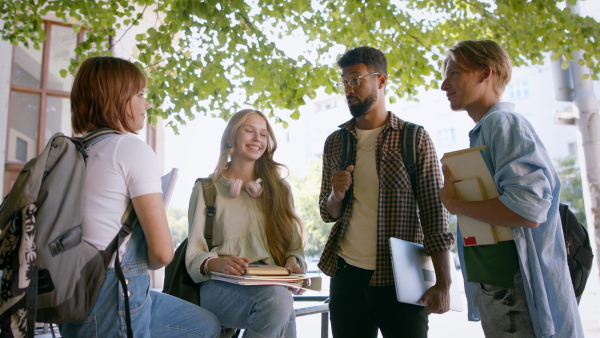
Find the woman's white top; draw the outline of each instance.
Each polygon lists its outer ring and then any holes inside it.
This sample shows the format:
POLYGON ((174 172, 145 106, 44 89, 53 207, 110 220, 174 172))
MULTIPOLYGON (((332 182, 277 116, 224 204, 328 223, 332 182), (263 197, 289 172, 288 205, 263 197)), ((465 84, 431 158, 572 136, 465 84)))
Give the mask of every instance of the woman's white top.
MULTIPOLYGON (((84 240, 100 250, 104 250, 120 230, 122 217, 131 199, 143 195, 162 192, 161 177, 157 158, 151 147, 132 134, 119 134, 107 138, 97 143, 89 150, 86 165, 86 172, 84 194, 82 227, 84 240)), ((123 257, 125 250, 125 244, 119 248, 119 256, 123 257)))

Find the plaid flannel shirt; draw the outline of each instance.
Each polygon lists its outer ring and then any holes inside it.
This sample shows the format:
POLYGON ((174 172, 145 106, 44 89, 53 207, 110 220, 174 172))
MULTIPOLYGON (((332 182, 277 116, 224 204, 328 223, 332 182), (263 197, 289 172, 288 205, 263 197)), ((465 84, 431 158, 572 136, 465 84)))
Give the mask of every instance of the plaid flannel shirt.
MULTIPOLYGON (((440 166, 433 143, 425 130, 421 127, 417 137, 417 170, 416 175, 418 203, 418 212, 408 172, 405 167, 401 152, 402 146, 402 133, 404 121, 389 111, 388 124, 377 137, 376 146, 376 168, 379 179, 376 268, 369 285, 378 286, 390 285, 394 283, 389 245, 389 238, 394 237, 423 244, 427 255, 440 251, 450 250, 455 240, 455 234, 448 231, 448 214, 441 201, 438 192, 442 185, 440 166)), ((332 133, 326 140, 323 155, 322 185, 319 200, 321 218, 326 222, 336 222, 330 233, 318 266, 327 276, 334 276, 337 268, 337 259, 341 240, 349 223, 353 203, 348 203, 341 217, 336 220, 331 217, 326 208, 327 200, 331 192, 331 179, 334 172, 340 170, 342 159, 341 129, 332 133)), ((347 129, 352 136, 352 142, 357 142, 354 118, 338 127, 347 129)), ((353 184, 346 193, 350 195, 350 201, 353 197, 353 184)), ((356 151, 351 156, 351 163, 355 163, 356 151)))

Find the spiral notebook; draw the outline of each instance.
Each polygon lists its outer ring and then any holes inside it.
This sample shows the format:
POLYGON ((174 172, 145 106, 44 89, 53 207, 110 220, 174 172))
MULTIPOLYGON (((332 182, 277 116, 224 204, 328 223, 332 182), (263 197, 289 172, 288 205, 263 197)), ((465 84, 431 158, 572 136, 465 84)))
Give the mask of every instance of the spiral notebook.
MULTIPOLYGON (((436 277, 431 257, 427 256, 422 245, 412 242, 390 237, 390 243, 393 271, 398 301, 404 303, 413 304, 417 305, 417 302, 428 289, 435 284, 436 277)), ((462 298, 455 271, 454 263, 450 261, 451 275, 453 282, 450 288, 450 310, 459 311, 463 311, 462 298)))

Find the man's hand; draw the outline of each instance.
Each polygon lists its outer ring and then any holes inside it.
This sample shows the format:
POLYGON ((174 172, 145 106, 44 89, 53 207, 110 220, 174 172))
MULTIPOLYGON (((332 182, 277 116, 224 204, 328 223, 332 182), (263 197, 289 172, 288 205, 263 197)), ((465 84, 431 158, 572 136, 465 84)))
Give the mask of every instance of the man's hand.
POLYGON ((425 305, 425 312, 441 314, 448 311, 450 302, 449 289, 452 282, 450 268, 450 252, 446 250, 444 251, 438 251, 431 254, 432 263, 433 263, 436 276, 436 284, 427 290, 418 302, 421 305, 425 305))
POLYGON ((449 169, 446 165, 442 165, 442 170, 444 177, 444 186, 439 190, 439 194, 442 202, 447 210, 452 214, 457 214, 457 211, 455 207, 456 203, 460 200, 458 200, 454 186, 452 182, 451 174, 449 169))
POLYGON ((352 176, 351 174, 354 168, 354 165, 349 165, 345 170, 341 170, 333 173, 332 178, 332 196, 338 201, 342 201, 344 198, 346 193, 349 189, 352 183, 352 176))
POLYGON ((354 169, 354 165, 349 165, 345 170, 341 170, 333 173, 332 178, 332 189, 331 193, 328 198, 326 206, 327 210, 329 214, 332 218, 337 219, 341 216, 343 211, 342 208, 343 203, 342 202, 345 196, 345 194, 349 189, 352 183, 352 176, 351 174, 354 169))
POLYGON ((445 286, 436 284, 429 289, 421 298, 417 303, 421 305, 426 305, 424 310, 429 313, 443 314, 449 310, 450 303, 449 286, 445 286))

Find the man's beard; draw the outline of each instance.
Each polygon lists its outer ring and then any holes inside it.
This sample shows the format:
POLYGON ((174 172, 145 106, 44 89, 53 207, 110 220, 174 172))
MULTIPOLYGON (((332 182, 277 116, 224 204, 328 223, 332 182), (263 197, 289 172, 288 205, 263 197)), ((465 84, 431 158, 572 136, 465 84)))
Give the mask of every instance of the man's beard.
POLYGON ((365 115, 368 110, 373 106, 377 98, 377 92, 375 88, 363 101, 357 104, 349 105, 349 109, 351 114, 354 118, 359 118, 365 115))

